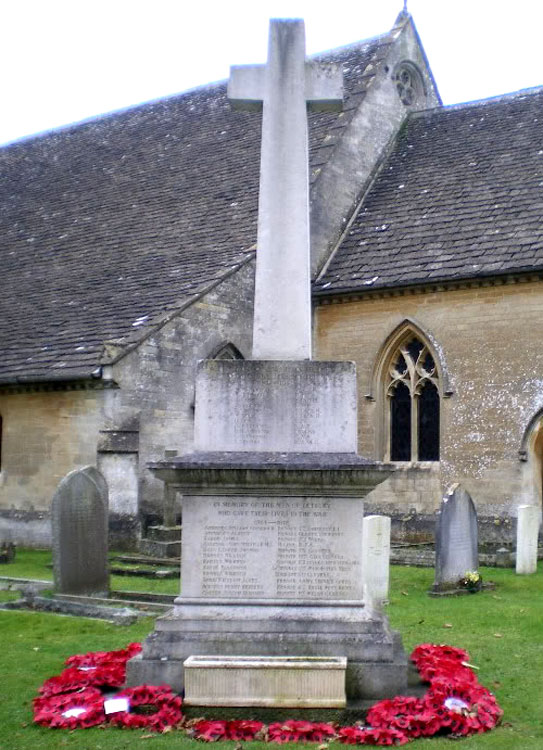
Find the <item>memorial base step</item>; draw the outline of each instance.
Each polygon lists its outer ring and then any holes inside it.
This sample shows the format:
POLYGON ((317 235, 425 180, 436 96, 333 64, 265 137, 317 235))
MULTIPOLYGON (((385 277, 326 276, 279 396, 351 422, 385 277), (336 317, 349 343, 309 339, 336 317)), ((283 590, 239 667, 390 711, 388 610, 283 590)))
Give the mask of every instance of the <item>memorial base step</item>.
MULTIPOLYGON (((172 612, 157 620, 154 632, 144 641, 143 652, 127 664, 127 685, 168 683, 178 692, 184 688, 184 662, 191 656, 199 654, 236 656, 240 654, 263 656, 347 656, 346 687, 347 700, 378 699, 403 694, 407 688, 407 659, 398 633, 390 631, 385 621, 377 615, 349 620, 338 616, 335 623, 329 612, 324 622, 318 619, 306 620, 304 633, 303 622, 298 616, 288 624, 283 618, 277 619, 271 611, 269 621, 252 619, 250 623, 255 629, 243 631, 239 618, 233 619, 226 608, 222 613, 230 626, 227 630, 219 608, 215 620, 178 618, 172 612)), ((283 616, 288 619, 287 607, 283 607, 283 616)))
MULTIPOLYGON (((395 660, 390 662, 376 662, 348 660, 346 674, 347 706, 359 705, 366 700, 368 706, 375 701, 400 695, 421 695, 419 687, 407 683, 407 666, 404 654, 399 654, 395 660)), ((141 684, 157 685, 167 683, 176 691, 181 693, 184 688, 183 667, 185 659, 171 659, 165 656, 150 660, 141 654, 131 659, 127 666, 126 683, 129 687, 141 684)), ((195 716, 208 715, 215 718, 217 708, 191 706, 192 710, 197 709, 195 716)), ((240 713, 240 718, 251 718, 256 712, 258 707, 251 707, 249 712, 245 706, 245 714, 240 713)), ((237 708, 231 706, 223 709, 229 713, 229 718, 233 718, 237 708)), ((291 715, 284 715, 288 718, 296 718, 291 715)), ((304 712, 312 709, 303 709, 304 712)), ((279 710, 274 707, 273 711, 279 710)))

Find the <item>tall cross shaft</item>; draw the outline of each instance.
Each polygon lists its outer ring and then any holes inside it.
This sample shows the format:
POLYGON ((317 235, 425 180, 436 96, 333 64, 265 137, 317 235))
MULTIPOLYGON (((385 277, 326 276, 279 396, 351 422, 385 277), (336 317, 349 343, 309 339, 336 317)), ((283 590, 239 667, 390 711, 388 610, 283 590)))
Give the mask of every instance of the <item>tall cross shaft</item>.
POLYGON ((305 33, 303 20, 272 20, 270 24, 267 66, 240 66, 231 68, 228 94, 234 105, 246 109, 263 109, 261 157, 253 338, 253 359, 295 360, 311 358, 310 234, 309 205, 307 102, 315 109, 327 111, 341 109, 342 99, 342 72, 337 65, 305 61, 305 33))

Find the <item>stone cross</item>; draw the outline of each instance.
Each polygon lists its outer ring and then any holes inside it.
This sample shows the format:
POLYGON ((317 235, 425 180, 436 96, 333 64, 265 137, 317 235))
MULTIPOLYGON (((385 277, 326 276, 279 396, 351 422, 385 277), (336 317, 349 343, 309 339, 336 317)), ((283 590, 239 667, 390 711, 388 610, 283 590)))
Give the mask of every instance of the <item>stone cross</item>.
POLYGON ((238 108, 263 110, 257 248, 253 342, 253 359, 311 359, 310 237, 309 218, 308 151, 307 104, 320 111, 340 110, 342 103, 342 73, 338 65, 306 62, 304 21, 296 20, 270 20, 268 59, 266 66, 238 66, 231 68, 228 96, 238 108))

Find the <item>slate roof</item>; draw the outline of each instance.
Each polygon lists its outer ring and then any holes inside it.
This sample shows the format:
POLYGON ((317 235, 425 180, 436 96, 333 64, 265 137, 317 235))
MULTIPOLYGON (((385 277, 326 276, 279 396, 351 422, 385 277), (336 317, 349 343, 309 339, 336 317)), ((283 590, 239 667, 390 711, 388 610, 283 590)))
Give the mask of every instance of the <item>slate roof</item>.
POLYGON ((543 88, 487 101, 412 114, 398 136, 392 152, 382 167, 359 212, 324 273, 315 286, 317 296, 347 291, 358 291, 500 275, 543 269, 543 88))
MULTIPOLYGON (((88 377, 98 365, 105 340, 134 341, 147 328, 190 301, 252 256, 256 235, 261 116, 231 110, 224 82, 150 103, 0 148, 0 382, 27 382, 88 377)), ((310 115, 310 151, 312 180, 329 157, 339 133, 349 121, 391 40, 388 34, 326 54, 323 58, 343 63, 345 70, 345 112, 310 115)))

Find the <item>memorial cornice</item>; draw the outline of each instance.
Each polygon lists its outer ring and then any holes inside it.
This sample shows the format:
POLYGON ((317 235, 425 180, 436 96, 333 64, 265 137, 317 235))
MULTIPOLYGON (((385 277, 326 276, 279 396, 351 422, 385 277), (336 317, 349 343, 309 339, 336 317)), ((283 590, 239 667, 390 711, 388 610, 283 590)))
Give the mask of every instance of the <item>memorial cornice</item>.
POLYGON ((265 488, 267 494, 320 494, 324 492, 328 495, 361 497, 369 492, 379 483, 385 480, 394 470, 394 465, 374 462, 352 453, 257 453, 201 452, 147 464, 153 474, 167 483, 182 490, 186 494, 192 492, 196 494, 250 494, 256 490, 265 488))

